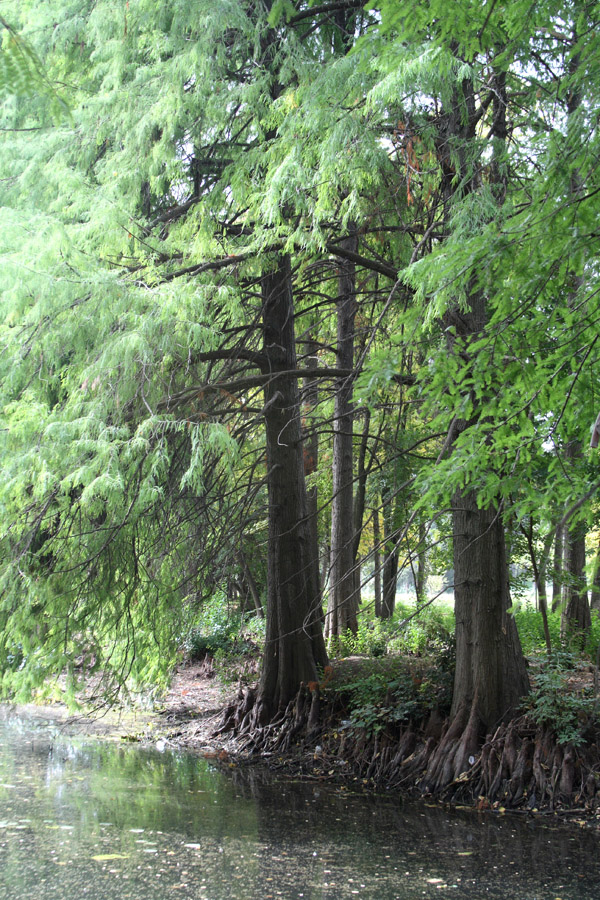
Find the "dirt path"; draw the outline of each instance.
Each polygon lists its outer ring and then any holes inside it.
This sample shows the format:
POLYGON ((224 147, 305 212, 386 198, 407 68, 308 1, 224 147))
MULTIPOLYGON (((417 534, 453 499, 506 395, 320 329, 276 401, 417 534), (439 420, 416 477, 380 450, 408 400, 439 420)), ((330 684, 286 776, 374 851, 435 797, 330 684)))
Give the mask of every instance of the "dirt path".
POLYGON ((153 709, 131 706, 92 709, 88 712, 72 713, 65 705, 58 702, 41 705, 31 704, 0 704, 0 716, 4 718, 25 718, 41 723, 51 723, 61 726, 70 734, 87 735, 121 741, 137 742, 162 746, 181 747, 207 754, 213 755, 226 748, 227 742, 211 738, 220 714, 234 692, 234 688, 226 687, 204 665, 186 665, 178 668, 174 674, 168 694, 153 709))

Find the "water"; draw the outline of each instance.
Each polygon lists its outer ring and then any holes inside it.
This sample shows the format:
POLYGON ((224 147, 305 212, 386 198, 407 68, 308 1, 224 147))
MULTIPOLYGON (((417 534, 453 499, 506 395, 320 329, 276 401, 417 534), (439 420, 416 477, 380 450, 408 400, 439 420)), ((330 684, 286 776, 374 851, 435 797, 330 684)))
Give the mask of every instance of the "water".
POLYGON ((69 737, 51 726, 37 727, 14 718, 0 724, 0 897, 4 900, 128 900, 257 900, 282 898, 312 900, 405 900, 417 898, 501 898, 505 900, 593 900, 600 897, 600 836, 581 829, 560 829, 507 817, 496 818, 471 812, 448 814, 441 809, 384 798, 379 800, 315 784, 267 781, 256 773, 231 769, 227 775, 194 756, 69 737))

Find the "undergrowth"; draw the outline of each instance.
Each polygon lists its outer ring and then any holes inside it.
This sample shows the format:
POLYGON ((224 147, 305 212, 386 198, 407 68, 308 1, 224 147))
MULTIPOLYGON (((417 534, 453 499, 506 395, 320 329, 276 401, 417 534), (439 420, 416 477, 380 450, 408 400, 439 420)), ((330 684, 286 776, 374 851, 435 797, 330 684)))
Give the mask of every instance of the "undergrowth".
POLYGON ((265 621, 255 616, 250 618, 236 610, 231 610, 221 595, 218 594, 203 603, 197 622, 183 638, 181 648, 185 658, 191 661, 203 660, 207 655, 214 656, 219 671, 225 675, 229 662, 234 659, 249 656, 258 656, 264 639, 265 621))
POLYGON ((585 742, 585 734, 591 725, 597 723, 598 709, 598 701, 591 685, 583 683, 582 677, 589 667, 583 665, 577 657, 566 651, 559 651, 546 661, 534 676, 532 689, 522 706, 536 724, 549 726, 553 729, 558 743, 579 746, 585 742))

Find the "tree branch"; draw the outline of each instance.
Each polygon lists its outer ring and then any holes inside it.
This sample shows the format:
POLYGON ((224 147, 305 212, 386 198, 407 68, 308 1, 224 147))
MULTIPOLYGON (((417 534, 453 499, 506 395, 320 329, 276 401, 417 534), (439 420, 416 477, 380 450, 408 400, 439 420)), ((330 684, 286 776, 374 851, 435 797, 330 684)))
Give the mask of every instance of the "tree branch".
POLYGON ((355 374, 355 369, 343 369, 324 367, 322 368, 307 368, 267 372, 226 382, 205 383, 187 388, 172 395, 159 403, 157 407, 159 410, 172 409, 196 397, 200 397, 206 392, 222 392, 229 393, 254 387, 260 387, 280 377, 291 377, 299 379, 309 377, 331 378, 350 377, 355 374))
POLYGON ((216 270, 242 262, 253 256, 254 252, 247 252, 236 255, 233 255, 186 267, 166 275, 161 279, 160 283, 165 283, 186 275, 198 275, 205 271, 216 270))
POLYGON ((398 273, 395 268, 384 263, 366 258, 352 251, 341 247, 331 242, 327 242, 326 248, 331 254, 346 259, 364 267, 384 275, 395 281, 398 279, 398 273))
POLYGON ((341 10, 361 9, 365 4, 366 0, 338 0, 338 2, 333 2, 324 4, 304 10, 291 17, 288 21, 287 25, 293 25, 299 22, 323 13, 325 14, 341 10))

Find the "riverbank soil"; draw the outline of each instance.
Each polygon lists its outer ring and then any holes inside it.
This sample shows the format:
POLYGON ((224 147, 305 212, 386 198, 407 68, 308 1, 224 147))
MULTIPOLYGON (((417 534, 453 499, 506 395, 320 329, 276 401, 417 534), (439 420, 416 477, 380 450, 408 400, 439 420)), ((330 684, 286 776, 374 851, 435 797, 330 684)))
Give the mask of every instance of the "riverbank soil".
MULTIPOLYGON (((396 715, 399 707, 391 695, 378 706, 367 701, 348 720, 349 694, 368 683, 368 678, 357 678, 365 661, 341 660, 321 684, 307 684, 281 716, 267 728, 257 732, 251 728, 254 690, 246 687, 225 710, 217 734, 235 734, 242 749, 274 760, 274 766, 288 769, 293 759, 297 773, 312 778, 361 781, 372 786, 396 790, 408 796, 430 796, 440 801, 482 809, 519 810, 531 815, 540 812, 581 815, 600 821, 600 730, 592 701, 581 707, 586 718, 558 729, 556 718, 544 722, 539 703, 550 702, 545 694, 534 702, 532 709, 498 725, 492 733, 480 735, 479 749, 474 750, 460 776, 446 779, 433 793, 428 768, 448 730, 447 710, 433 704, 427 712, 405 705, 401 716, 396 715), (344 688, 348 664, 356 669, 353 680, 344 688)), ((552 700, 551 717, 564 707, 570 715, 578 697, 590 696, 594 681, 593 666, 575 671, 562 682, 561 691, 552 700)), ((409 670, 410 678, 424 683, 427 671, 409 670)), ((372 659, 366 671, 372 671, 372 659)))

